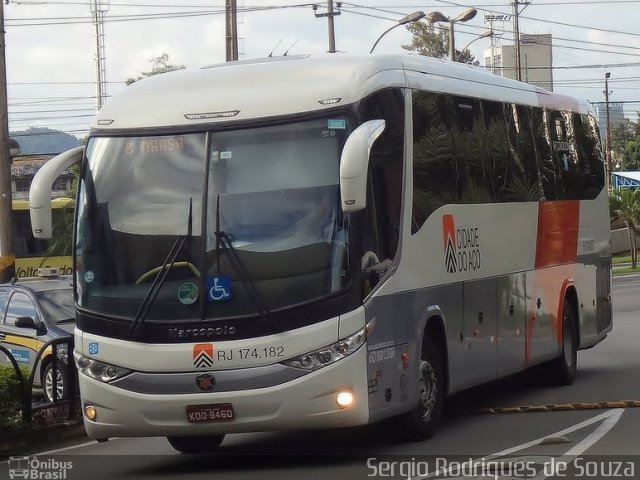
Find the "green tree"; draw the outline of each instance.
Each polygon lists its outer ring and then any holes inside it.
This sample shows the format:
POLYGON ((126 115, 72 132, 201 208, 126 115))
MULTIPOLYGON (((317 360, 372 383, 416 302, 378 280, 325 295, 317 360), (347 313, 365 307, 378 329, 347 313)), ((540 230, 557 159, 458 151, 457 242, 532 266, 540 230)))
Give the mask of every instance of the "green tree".
POLYGON ((627 189, 616 190, 609 198, 609 206, 611 219, 614 221, 619 221, 625 224, 628 229, 631 259, 633 269, 637 268, 637 250, 636 237, 640 232, 640 189, 636 189, 626 188, 627 189))
POLYGON ((633 171, 640 171, 640 112, 637 113, 638 119, 634 121, 625 122, 611 130, 611 148, 620 162, 622 170, 633 171))
POLYGON ((129 85, 135 82, 144 78, 185 68, 185 65, 175 65, 169 63, 169 55, 166 53, 162 53, 160 56, 152 58, 150 61, 152 65, 151 70, 146 72, 141 72, 141 75, 135 78, 131 77, 125 81, 126 85, 129 85))
MULTIPOLYGON (((410 24, 406 27, 413 36, 410 44, 401 46, 404 49, 415 52, 421 55, 444 59, 449 59, 449 32, 447 28, 441 28, 437 30, 432 24, 423 22, 418 22, 410 24)), ((468 63, 478 67, 479 63, 473 56, 468 49, 463 50, 465 51, 456 50, 456 60, 462 63, 468 63)))

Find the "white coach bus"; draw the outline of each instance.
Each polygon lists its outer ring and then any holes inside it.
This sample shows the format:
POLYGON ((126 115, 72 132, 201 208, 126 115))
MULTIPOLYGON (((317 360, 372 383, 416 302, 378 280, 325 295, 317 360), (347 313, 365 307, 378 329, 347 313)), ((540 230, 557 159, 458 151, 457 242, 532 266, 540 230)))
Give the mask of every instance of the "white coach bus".
POLYGON ((545 363, 543 370, 551 382, 569 384, 576 373, 577 350, 597 345, 611 330, 610 231, 604 168, 595 121, 584 102, 490 74, 471 66, 417 56, 358 56, 337 54, 314 57, 307 55, 236 62, 151 77, 127 87, 100 110, 85 148, 69 151, 50 161, 38 174, 30 191, 35 236, 50 236, 49 187, 59 171, 82 159, 75 228, 76 359, 86 428, 90 437, 163 436, 181 453, 216 450, 226 433, 354 426, 396 416, 410 438, 425 438, 433 433, 447 395, 545 363))

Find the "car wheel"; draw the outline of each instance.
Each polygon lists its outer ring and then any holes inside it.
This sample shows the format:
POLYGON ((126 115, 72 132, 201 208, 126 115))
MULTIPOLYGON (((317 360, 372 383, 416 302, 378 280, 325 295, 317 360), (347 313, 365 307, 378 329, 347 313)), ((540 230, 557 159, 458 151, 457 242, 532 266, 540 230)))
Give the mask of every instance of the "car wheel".
MULTIPOLYGON (((53 375, 53 365, 49 362, 45 368, 42 377, 42 384, 45 395, 48 402, 53 402, 53 390, 54 386, 53 375)), ((57 367, 56 378, 57 400, 63 399, 68 387, 67 373, 65 370, 66 366, 62 364, 58 364, 57 367)))
POLYGON ((218 435, 198 436, 168 436, 167 439, 173 448, 179 452, 185 454, 201 454, 212 453, 216 451, 222 442, 225 436, 223 433, 218 435))

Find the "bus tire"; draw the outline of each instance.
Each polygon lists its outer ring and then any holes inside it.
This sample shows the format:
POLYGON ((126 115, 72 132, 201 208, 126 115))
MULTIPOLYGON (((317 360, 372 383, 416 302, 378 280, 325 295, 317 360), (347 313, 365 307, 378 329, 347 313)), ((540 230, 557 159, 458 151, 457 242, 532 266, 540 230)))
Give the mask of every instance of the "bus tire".
POLYGON ((560 355, 548 365, 548 374, 553 385, 564 386, 572 384, 575 378, 577 370, 577 361, 578 339, 577 325, 574 308, 566 298, 563 305, 562 332, 562 347, 560 355))
POLYGON ((423 345, 419 367, 417 384, 418 390, 418 404, 410 411, 400 416, 402 430, 401 434, 406 440, 413 441, 425 440, 433 436, 441 418, 445 396, 445 365, 444 356, 431 337, 426 337, 423 345))
POLYGON ((166 437, 171 446, 180 453, 187 454, 203 454, 212 453, 216 451, 222 442, 225 436, 224 434, 217 434, 219 435, 195 436, 168 436, 166 437))

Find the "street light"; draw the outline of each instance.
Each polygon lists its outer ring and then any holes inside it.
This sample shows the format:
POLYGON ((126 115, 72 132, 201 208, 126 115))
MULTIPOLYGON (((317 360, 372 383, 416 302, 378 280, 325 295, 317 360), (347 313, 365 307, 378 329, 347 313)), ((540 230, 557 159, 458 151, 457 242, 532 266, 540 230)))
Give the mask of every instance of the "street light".
POLYGON ((425 13, 421 11, 416 11, 402 18, 394 25, 389 28, 381 34, 373 45, 369 53, 372 53, 375 48, 379 42, 388 32, 397 27, 403 25, 416 22, 420 20, 425 17, 425 13))
POLYGON ((462 55, 465 50, 467 50, 470 45, 476 41, 483 38, 492 37, 494 34, 493 30, 489 30, 484 32, 480 35, 469 42, 460 52, 457 58, 457 61, 460 61, 462 55))
POLYGON ((477 12, 476 8, 468 8, 456 17, 452 19, 437 11, 429 12, 426 16, 427 20, 432 24, 440 22, 447 22, 450 24, 449 33, 449 56, 450 60, 455 61, 455 49, 454 28, 454 24, 465 22, 472 19, 476 16, 477 12))

